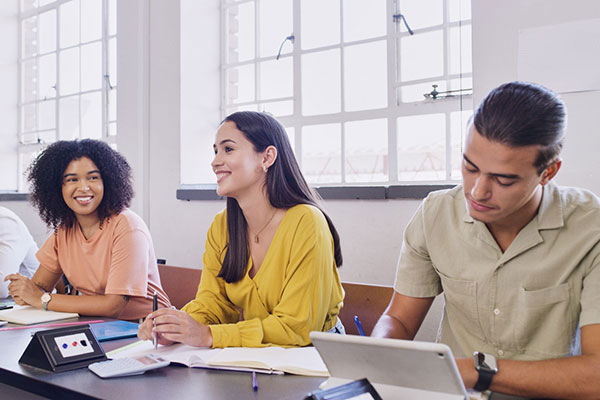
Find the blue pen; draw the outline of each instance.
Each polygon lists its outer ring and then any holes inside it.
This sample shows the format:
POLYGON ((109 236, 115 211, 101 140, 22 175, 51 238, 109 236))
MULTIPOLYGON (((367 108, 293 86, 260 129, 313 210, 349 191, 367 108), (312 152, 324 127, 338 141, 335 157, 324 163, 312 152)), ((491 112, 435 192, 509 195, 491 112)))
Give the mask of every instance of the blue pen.
POLYGON ((358 316, 355 315, 354 318, 353 318, 360 336, 366 336, 361 323, 358 317, 358 316))
POLYGON ((257 392, 258 390, 258 383, 256 373, 254 370, 252 373, 252 387, 254 392, 257 392))

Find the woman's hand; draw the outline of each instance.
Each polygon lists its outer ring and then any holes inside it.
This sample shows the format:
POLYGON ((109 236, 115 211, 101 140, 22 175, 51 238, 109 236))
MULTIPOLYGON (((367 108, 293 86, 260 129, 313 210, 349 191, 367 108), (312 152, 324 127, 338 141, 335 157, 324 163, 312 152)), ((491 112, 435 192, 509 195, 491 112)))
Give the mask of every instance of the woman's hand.
POLYGON ((19 274, 10 274, 3 280, 10 281, 8 288, 9 294, 18 305, 30 305, 41 309, 42 305, 41 297, 44 292, 28 278, 19 274))
POLYGON ((139 328, 138 333, 138 337, 143 340, 151 340, 154 334, 158 335, 158 344, 167 345, 177 341, 191 346, 202 347, 212 347, 212 335, 210 330, 207 325, 202 324, 193 319, 190 315, 185 312, 173 309, 163 308, 149 314, 144 322, 139 328))

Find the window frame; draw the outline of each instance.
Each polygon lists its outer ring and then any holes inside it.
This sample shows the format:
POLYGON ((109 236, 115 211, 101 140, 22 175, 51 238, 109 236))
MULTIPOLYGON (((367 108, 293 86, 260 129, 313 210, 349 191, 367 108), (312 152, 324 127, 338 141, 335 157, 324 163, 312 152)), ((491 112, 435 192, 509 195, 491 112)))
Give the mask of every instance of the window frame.
MULTIPOLYGON (((36 95, 35 99, 25 102, 23 96, 24 92, 23 83, 23 64, 28 61, 36 60, 36 71, 39 71, 39 57, 55 54, 55 86, 60 88, 60 59, 62 51, 76 48, 80 49, 79 59, 80 63, 79 68, 80 74, 82 69, 81 58, 81 47, 95 43, 101 43, 101 70, 102 74, 100 89, 82 90, 81 85, 78 91, 65 95, 56 90, 56 95, 48 100, 55 101, 54 121, 55 140, 61 140, 60 123, 60 100, 77 96, 79 100, 78 116, 79 122, 79 139, 84 138, 81 131, 81 96, 92 93, 101 93, 101 136, 99 140, 105 141, 112 146, 116 146, 116 134, 109 134, 110 126, 116 126, 116 113, 113 119, 109 119, 109 112, 111 91, 118 89, 117 83, 111 82, 110 69, 110 41, 115 40, 115 51, 118 34, 116 27, 116 17, 114 21, 116 31, 112 35, 109 31, 110 18, 109 7, 115 7, 114 12, 116 16, 116 0, 100 0, 102 9, 101 34, 100 38, 84 42, 79 40, 76 44, 62 48, 60 46, 60 37, 61 5, 71 2, 73 0, 56 0, 42 6, 35 6, 28 10, 23 10, 23 4, 20 0, 18 18, 18 77, 19 81, 17 134, 17 153, 18 192, 25 192, 26 188, 24 180, 26 169, 22 158, 40 152, 48 143, 40 142, 39 133, 47 130, 38 130, 39 105, 46 100, 38 97, 40 81, 36 75, 36 95), (23 50, 23 25, 24 21, 35 16, 38 16, 38 33, 39 31, 39 15, 55 9, 56 27, 56 44, 53 51, 43 53, 37 52, 32 56, 24 57, 23 50), (36 125, 33 131, 23 132, 24 108, 30 105, 36 105, 36 125), (38 134, 38 142, 24 142, 23 138, 24 134, 38 134)), ((81 17, 81 2, 87 0, 79 0, 79 11, 81 17)), ((113 95, 116 102, 116 90, 113 95)), ((80 19, 79 24, 85 23, 80 19)))
MULTIPOLYGON (((281 58, 293 56, 293 96, 266 100, 257 100, 260 72, 260 63, 267 61, 274 60, 276 56, 260 57, 259 52, 259 26, 258 22, 260 0, 221 0, 221 116, 225 117, 234 106, 239 107, 284 100, 293 100, 293 115, 277 117, 285 126, 294 128, 294 148, 302 168, 302 127, 310 125, 332 123, 340 124, 341 134, 341 182, 313 185, 319 187, 390 187, 405 188, 409 186, 437 188, 456 185, 461 180, 452 176, 452 162, 451 113, 472 110, 472 91, 452 97, 430 101, 400 102, 400 87, 423 83, 444 82, 460 79, 461 87, 464 79, 472 80, 472 72, 450 74, 450 56, 448 52, 450 47, 451 29, 466 25, 471 26, 472 22, 470 18, 451 22, 447 3, 454 0, 442 0, 443 10, 443 23, 413 30, 416 34, 442 30, 443 36, 444 57, 443 75, 433 78, 417 79, 403 82, 399 81, 401 38, 409 36, 401 21, 394 21, 393 16, 399 8, 400 0, 386 0, 386 35, 348 42, 344 42, 343 33, 343 0, 340 0, 340 40, 338 44, 302 50, 299 42, 294 43, 292 52, 281 54, 281 58), (441 113, 445 115, 445 179, 436 181, 432 180, 418 181, 398 181, 397 121, 399 117, 441 113), (369 110, 344 111, 344 49, 350 46, 381 41, 386 41, 387 53, 387 107, 369 110), (369 119, 383 119, 387 120, 388 160, 388 181, 380 182, 350 183, 346 182, 345 137, 346 123, 369 119), (304 116, 301 112, 302 103, 301 78, 301 59, 303 55, 331 49, 340 49, 340 62, 341 112, 330 114, 304 116), (255 27, 254 48, 254 58, 240 62, 227 63, 227 12, 229 7, 236 6, 245 3, 254 3, 255 27), (227 104, 227 69, 250 64, 254 65, 255 85, 254 89, 255 101, 227 104), (470 105, 464 110, 466 101, 470 105)), ((300 0, 292 0, 294 35, 301 37, 300 8, 300 0)), ((213 185, 182 185, 182 189, 204 187, 213 185)), ((462 43, 462 39, 459 48, 461 53, 462 43)))

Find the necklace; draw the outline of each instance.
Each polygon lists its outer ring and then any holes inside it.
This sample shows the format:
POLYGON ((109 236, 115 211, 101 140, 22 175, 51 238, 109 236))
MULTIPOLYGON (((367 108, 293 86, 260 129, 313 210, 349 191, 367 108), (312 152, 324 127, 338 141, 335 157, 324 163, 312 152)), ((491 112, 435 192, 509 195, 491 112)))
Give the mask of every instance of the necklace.
POLYGON ((259 236, 262 231, 268 226, 274 217, 275 214, 277 210, 275 208, 275 210, 272 215, 267 222, 259 231, 255 233, 248 225, 248 228, 254 236, 254 241, 255 243, 259 243, 259 236))

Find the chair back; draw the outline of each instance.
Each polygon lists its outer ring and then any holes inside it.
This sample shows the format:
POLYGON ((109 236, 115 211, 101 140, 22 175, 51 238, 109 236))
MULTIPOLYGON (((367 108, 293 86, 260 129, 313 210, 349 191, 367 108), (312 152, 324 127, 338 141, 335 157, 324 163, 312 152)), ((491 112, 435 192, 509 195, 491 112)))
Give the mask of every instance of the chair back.
POLYGON ((195 298, 202 273, 201 269, 190 268, 158 264, 158 268, 161 281, 162 287, 168 296, 172 305, 179 309, 190 301, 195 298))
POLYGON ((393 286, 372 285, 348 282, 341 282, 345 292, 344 305, 340 312, 339 316, 345 328, 347 334, 359 334, 353 318, 355 315, 359 317, 361 324, 366 335, 370 335, 376 323, 387 307, 391 299, 393 292, 393 286))

